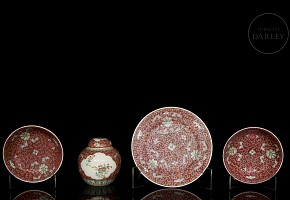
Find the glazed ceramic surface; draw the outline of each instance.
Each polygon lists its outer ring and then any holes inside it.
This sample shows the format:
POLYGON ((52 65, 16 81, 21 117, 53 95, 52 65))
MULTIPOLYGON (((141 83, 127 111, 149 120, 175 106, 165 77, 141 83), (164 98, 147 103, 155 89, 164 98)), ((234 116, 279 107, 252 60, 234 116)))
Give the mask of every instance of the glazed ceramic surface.
POLYGON ((155 199, 162 200, 201 200, 198 196, 194 195, 194 194, 184 190, 176 189, 162 189, 153 192, 145 196, 142 200, 157 200, 155 199))
POLYGON ((284 154, 283 153, 282 145, 276 136, 271 132, 265 129, 257 127, 249 127, 244 129, 240 130, 231 136, 226 143, 224 147, 223 154, 223 160, 225 167, 229 174, 237 180, 244 183, 251 184, 255 184, 263 182, 268 180, 274 176, 279 170, 282 164, 284 154))
POLYGON ((89 141, 88 146, 80 154, 78 160, 78 168, 81 176, 86 183, 93 186, 101 186, 108 185, 113 182, 119 172, 121 165, 121 157, 118 151, 112 146, 111 141, 105 138, 94 138, 89 141))
POLYGON ((191 183, 200 177, 208 166, 210 162, 212 154, 212 141, 210 133, 206 126, 200 118, 193 113, 185 109, 176 107, 165 107, 153 111, 144 117, 137 126, 134 132, 131 145, 132 156, 137 167, 144 176, 153 183, 166 187, 179 187, 191 183))
POLYGON ((45 128, 39 126, 31 125, 27 125, 19 128, 12 132, 6 140, 3 149, 3 157, 5 165, 9 172, 14 176, 20 180, 26 182, 35 183, 43 181, 48 179, 54 175, 59 169, 62 163, 63 157, 63 149, 61 143, 55 134, 49 130, 45 128))
POLYGON ((56 199, 49 194, 43 191, 37 190, 28 190, 30 191, 26 191, 20 194, 13 199, 16 200, 54 200, 56 199))
POLYGON ((266 196, 260 193, 256 192, 248 191, 250 192, 244 192, 237 195, 232 198, 232 200, 269 200, 271 199, 266 196))

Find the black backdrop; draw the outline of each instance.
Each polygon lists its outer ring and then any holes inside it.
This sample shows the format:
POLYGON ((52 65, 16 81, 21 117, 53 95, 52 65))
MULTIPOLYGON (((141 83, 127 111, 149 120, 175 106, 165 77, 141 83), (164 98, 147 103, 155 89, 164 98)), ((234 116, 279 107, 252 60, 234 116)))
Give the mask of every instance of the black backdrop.
MULTIPOLYGON (((250 46, 247 36, 247 31, 250 21, 259 14, 270 11, 278 14, 289 22, 281 4, 257 6, 245 3, 245 5, 203 5, 199 6, 185 5, 110 5, 105 7, 95 6, 78 7, 78 5, 53 6, 48 10, 47 6, 24 10, 19 4, 9 8, 4 21, 4 49, 1 71, 0 141, 2 146, 10 133, 18 127, 31 124, 43 126, 54 132, 63 144, 64 156, 63 164, 57 174, 57 199, 67 198, 76 199, 81 197, 86 186, 80 177, 77 168, 77 157, 92 137, 106 137, 111 140, 114 147, 119 150, 122 158, 122 165, 120 173, 113 184, 120 199, 131 199, 133 191, 139 195, 137 199, 148 193, 162 187, 150 188, 150 183, 137 192, 131 189, 131 170, 134 165, 130 149, 132 135, 136 126, 145 115, 158 108, 168 106, 182 107, 195 113, 205 122, 212 136, 213 142, 213 156, 209 166, 213 169, 212 199, 227 199, 229 194, 228 185, 228 175, 223 165, 222 158, 223 147, 228 138, 239 129, 250 126, 263 127, 273 132, 282 142, 285 158, 277 177, 278 182, 277 199, 281 199, 287 191, 284 182, 289 179, 289 110, 289 79, 286 70, 289 66, 289 43, 278 54, 266 55, 257 52, 250 46)), ((1 195, 9 199, 8 178, 9 174, 2 161, 0 168, 1 195)), ((38 188, 37 184, 22 183, 12 191, 12 196, 28 188, 38 188)), ((201 191, 198 184, 193 183, 187 190, 197 193, 201 191)), ((260 188, 252 186, 248 189, 256 191, 260 188)))

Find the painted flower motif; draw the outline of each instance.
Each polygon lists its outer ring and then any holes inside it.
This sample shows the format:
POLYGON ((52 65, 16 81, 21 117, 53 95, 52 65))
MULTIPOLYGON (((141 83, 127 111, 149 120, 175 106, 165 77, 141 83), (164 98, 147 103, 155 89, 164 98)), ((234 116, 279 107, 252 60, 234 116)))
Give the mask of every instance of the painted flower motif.
POLYGON ((169 117, 165 117, 162 123, 162 125, 168 128, 173 124, 171 123, 173 123, 171 118, 169 117))
POLYGON ((275 158, 276 156, 276 155, 275 151, 271 150, 267 150, 266 152, 266 156, 271 159, 275 158))
POLYGON ((154 144, 158 144, 159 143, 159 139, 157 138, 154 139, 154 144))
POLYGON ((153 169, 157 167, 158 166, 157 161, 157 160, 152 159, 150 160, 149 160, 148 164, 148 168, 151 169, 153 169))
POLYGON ((179 164, 178 163, 177 161, 174 161, 170 164, 175 165, 179 164))
POLYGON ((253 148, 249 153, 252 155, 254 155, 256 153, 253 148))
POLYGON ((30 138, 30 133, 26 132, 22 132, 24 133, 21 133, 20 137, 22 137, 20 138, 26 141, 30 138))
POLYGON ((168 149, 172 151, 174 150, 176 146, 172 143, 171 142, 168 146, 168 149))
POLYGON ((97 176, 101 178, 105 178, 106 176, 109 172, 110 168, 111 168, 113 167, 108 164, 107 165, 105 164, 102 165, 102 164, 98 166, 96 170, 97 170, 96 172, 96 176, 97 176))
POLYGON ((231 155, 232 156, 236 154, 237 153, 237 149, 235 147, 231 147, 228 152, 230 156, 231 155))
POLYGON ((257 177, 253 176, 246 176, 246 178, 251 180, 257 177))
POLYGON ((201 156, 201 151, 195 150, 193 150, 191 154, 191 156, 193 159, 194 160, 198 160, 201 156))
POLYGON ((48 166, 44 164, 41 164, 39 167, 39 172, 42 174, 46 174, 46 173, 48 170, 48 166))
POLYGON ((90 157, 89 155, 86 162, 86 166, 90 166, 90 163, 94 157, 95 156, 90 155, 90 157))
POLYGON ((15 164, 11 161, 9 161, 11 167, 14 168, 15 168, 15 164))
POLYGON ((37 155, 38 154, 38 150, 33 150, 33 154, 37 155))

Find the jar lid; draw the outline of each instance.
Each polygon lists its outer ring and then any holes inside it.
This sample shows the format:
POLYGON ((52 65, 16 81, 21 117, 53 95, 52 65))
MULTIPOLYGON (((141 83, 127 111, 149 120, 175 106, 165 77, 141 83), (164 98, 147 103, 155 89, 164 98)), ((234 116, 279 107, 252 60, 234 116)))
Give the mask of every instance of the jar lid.
POLYGON ((111 147, 112 145, 111 141, 105 138, 94 138, 90 140, 88 144, 88 147, 93 148, 102 148, 111 147))

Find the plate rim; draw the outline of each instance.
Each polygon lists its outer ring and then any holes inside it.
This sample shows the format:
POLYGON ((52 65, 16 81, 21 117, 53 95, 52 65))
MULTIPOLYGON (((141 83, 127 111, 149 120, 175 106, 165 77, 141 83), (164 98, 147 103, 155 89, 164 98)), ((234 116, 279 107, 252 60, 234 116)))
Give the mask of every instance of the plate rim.
POLYGON ((45 181, 49 179, 56 174, 62 165, 63 162, 64 152, 62 144, 58 137, 50 130, 42 126, 31 124, 29 125, 22 126, 12 131, 6 139, 4 145, 3 144, 2 155, 3 161, 6 168, 9 172, 12 175, 16 178, 24 182, 31 183, 37 183, 45 181), (11 172, 7 166, 5 161, 5 157, 4 154, 7 141, 9 140, 14 133, 21 129, 26 128, 26 127, 33 128, 39 128, 44 130, 48 132, 54 136, 56 138, 60 145, 61 151, 61 161, 58 167, 55 171, 54 173, 53 173, 49 176, 44 179, 36 181, 29 181, 21 178, 17 176, 13 173, 11 172))
POLYGON ((274 177, 278 172, 282 166, 284 159, 284 153, 282 144, 278 138, 274 133, 269 130, 268 129, 256 126, 250 126, 248 127, 247 127, 240 129, 232 134, 228 139, 224 145, 222 154, 222 158, 224 166, 229 175, 233 177, 235 179, 243 183, 248 184, 254 185, 255 184, 259 184, 267 181, 274 177), (257 129, 262 130, 268 133, 274 137, 278 142, 281 148, 282 155, 282 159, 278 169, 276 171, 273 176, 262 181, 252 182, 251 183, 244 181, 241 180, 232 175, 232 172, 231 174, 226 166, 225 162, 225 158, 224 153, 225 155, 225 150, 226 146, 231 139, 236 135, 240 133, 240 132, 244 130, 248 130, 249 129, 257 129))
POLYGON ((208 128, 202 119, 197 115, 191 111, 187 109, 181 107, 173 106, 168 106, 164 107, 161 107, 154 110, 153 110, 145 115, 139 122, 135 128, 133 132, 132 138, 131 141, 131 152, 133 160, 135 165, 138 169, 141 174, 148 180, 155 184, 163 187, 172 188, 182 187, 188 185, 192 183, 198 179, 203 175, 205 171, 208 167, 211 162, 212 158, 213 150, 213 144, 211 134, 208 128), (143 120, 147 117, 151 115, 151 114, 160 110, 169 109, 179 109, 192 114, 198 119, 200 120, 206 129, 209 134, 208 134, 210 139, 211 147, 209 160, 206 166, 203 170, 202 173, 193 180, 191 182, 184 184, 176 186, 172 186, 164 185, 155 182, 150 179, 141 171, 134 158, 133 151, 133 141, 136 131, 143 120))

